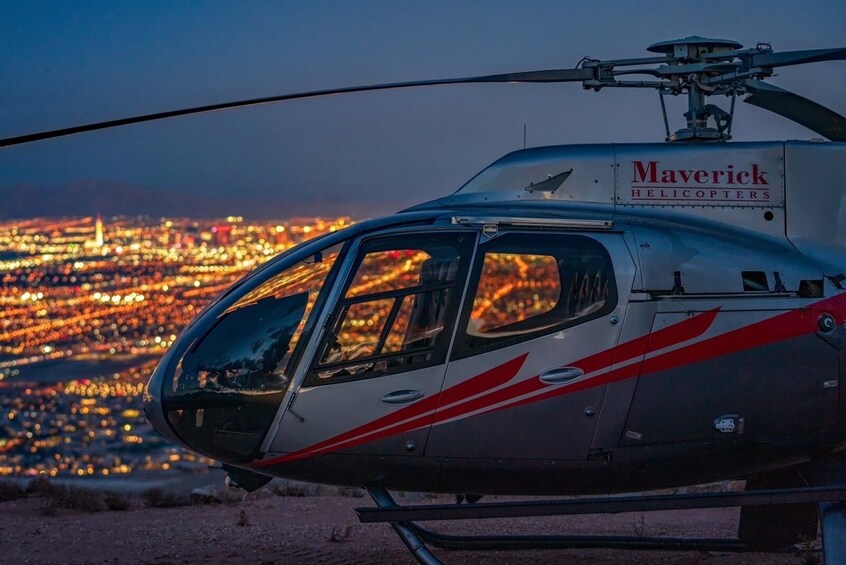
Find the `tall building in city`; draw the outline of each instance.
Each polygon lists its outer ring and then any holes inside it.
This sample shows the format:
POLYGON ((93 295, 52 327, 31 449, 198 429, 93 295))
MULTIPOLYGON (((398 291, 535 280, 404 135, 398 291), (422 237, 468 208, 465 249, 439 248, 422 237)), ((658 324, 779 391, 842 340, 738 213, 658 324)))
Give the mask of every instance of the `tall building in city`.
POLYGON ((95 225, 95 245, 98 247, 102 247, 104 244, 104 232, 102 219, 99 213, 96 218, 95 225))
POLYGON ((100 248, 104 246, 105 239, 104 236, 104 229, 101 216, 98 214, 95 220, 95 229, 94 238, 84 241, 84 247, 88 249, 93 248, 100 248))

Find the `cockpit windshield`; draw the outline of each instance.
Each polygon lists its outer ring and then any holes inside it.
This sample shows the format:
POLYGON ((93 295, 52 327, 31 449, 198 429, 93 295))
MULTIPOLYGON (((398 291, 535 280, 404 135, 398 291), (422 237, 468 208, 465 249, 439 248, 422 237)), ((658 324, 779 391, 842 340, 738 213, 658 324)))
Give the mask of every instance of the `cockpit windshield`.
POLYGON ((193 391, 218 392, 266 392, 283 390, 287 382, 287 378, 279 367, 283 358, 288 355, 292 338, 304 316, 309 292, 302 292, 291 296, 280 298, 269 295, 248 304, 234 307, 226 312, 209 334, 190 350, 183 358, 174 380, 175 392, 189 393, 193 391))
POLYGON ((221 313, 210 329, 195 339, 176 364, 171 378, 164 391, 164 404, 169 421, 178 435, 190 445, 202 445, 206 453, 214 457, 230 460, 247 458, 254 453, 272 420, 293 375, 292 355, 305 329, 321 290, 339 255, 342 246, 337 245, 317 253, 255 285, 221 313))

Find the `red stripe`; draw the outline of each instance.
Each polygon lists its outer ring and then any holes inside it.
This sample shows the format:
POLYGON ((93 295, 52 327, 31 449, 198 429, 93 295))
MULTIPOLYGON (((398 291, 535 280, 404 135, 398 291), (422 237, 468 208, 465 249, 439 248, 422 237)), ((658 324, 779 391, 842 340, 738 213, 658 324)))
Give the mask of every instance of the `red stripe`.
POLYGON ((439 405, 448 405, 504 384, 511 380, 519 371, 528 355, 528 351, 514 359, 446 390, 439 396, 441 401, 439 405))
MULTIPOLYGON (((596 378, 591 378, 566 387, 555 387, 545 393, 514 401, 502 406, 494 406, 502 402, 536 392, 550 386, 536 378, 527 379, 454 406, 449 406, 506 383, 517 374, 528 353, 450 388, 437 395, 370 423, 300 451, 253 464, 258 467, 299 459, 320 453, 347 448, 429 425, 429 415, 410 419, 439 406, 431 423, 437 424, 487 408, 486 413, 514 407, 606 384, 656 372, 800 336, 814 331, 812 316, 807 310, 795 310, 661 355, 608 372, 596 378), (403 423, 382 429, 399 422, 403 423)), ((668 327, 571 363, 589 374, 622 362, 699 337, 710 328, 720 309, 715 308, 668 327)), ((818 302, 814 308, 835 308, 838 312, 837 319, 842 320, 846 306, 846 294, 818 302)))
POLYGON ((711 326, 719 311, 720 307, 701 313, 675 324, 604 351, 572 363, 572 365, 579 367, 587 374, 636 357, 693 339, 701 335, 711 326))
MULTIPOLYGON (((253 467, 262 467, 300 459, 321 453, 343 449, 413 430, 434 423, 438 423, 539 390, 549 385, 537 379, 528 379, 489 394, 455 406, 450 405, 483 392, 500 386, 515 376, 527 357, 527 353, 515 359, 498 366, 420 402, 337 436, 298 451, 255 463, 253 467), (429 415, 415 418, 438 406, 448 406, 449 408, 437 411, 433 421, 429 415)), ((710 326, 717 313, 718 308, 683 321, 655 333, 652 341, 658 345, 657 349, 697 337, 710 326)), ((610 366, 618 358, 624 360, 641 355, 650 340, 650 333, 630 342, 590 356, 574 363, 588 373, 610 366)), ((555 389, 555 393, 575 391, 573 386, 566 389, 555 389)), ((535 401, 533 397, 508 406, 535 401)), ((594 386, 601 384, 592 379, 584 382, 594 386)), ((578 383, 580 390, 586 387, 584 383, 578 383)))
MULTIPOLYGON (((591 379, 573 384, 565 388, 559 388, 491 410, 496 411, 580 391, 591 387, 663 371, 725 355, 802 336, 815 331, 813 315, 807 310, 792 310, 768 319, 666 353, 643 361, 642 365, 637 363, 612 371, 604 382, 591 379)), ((673 330, 681 324, 675 324, 653 334, 658 340, 650 341, 647 352, 659 350, 672 344, 667 339, 669 330, 673 330)), ((842 310, 845 304, 846 294, 819 302, 815 307, 842 310)), ((694 320, 708 314, 712 314, 707 325, 703 325, 702 334, 708 328, 716 315, 717 309, 694 316, 688 320, 694 320)), ((842 312, 836 316, 840 321, 844 317, 842 312)))
POLYGON ((706 360, 716 357, 775 343, 807 334, 815 331, 809 312, 802 310, 795 310, 716 336, 712 338, 644 361, 641 374, 644 375, 706 360))
POLYGON ((428 423, 430 415, 418 418, 397 428, 396 426, 375 435, 378 430, 434 410, 440 405, 448 405, 505 383, 512 379, 522 366, 528 354, 527 353, 467 380, 456 386, 366 424, 297 452, 255 463, 254 467, 261 467, 285 461, 297 459, 329 449, 333 450, 349 447, 419 427, 428 423))
MULTIPOLYGON (((534 392, 549 385, 536 379, 529 379, 493 393, 456 406, 449 406, 485 391, 496 388, 512 379, 522 366, 528 353, 498 366, 420 402, 359 427, 301 450, 256 463, 254 467, 263 467, 274 464, 301 459, 320 453, 352 447, 363 443, 406 432, 420 427, 454 418, 515 397, 534 392), (440 406, 450 407, 437 412, 434 420, 426 413, 440 406)), ((623 360, 642 354, 650 339, 650 334, 575 362, 587 373, 603 368, 619 357, 623 360)), ((656 332, 654 342, 666 346, 674 337, 677 343, 698 336, 709 327, 717 313, 717 308, 656 332)), ((533 400, 528 398, 520 404, 533 400)))
POLYGON ((721 307, 718 307, 711 310, 700 313, 691 317, 684 321, 645 336, 648 340, 649 344, 647 353, 659 350, 698 337, 707 331, 713 323, 721 307))
MULTIPOLYGON (((580 368, 587 374, 607 368, 613 364, 644 355, 647 351, 654 351, 701 336, 710 327, 720 308, 715 308, 668 327, 574 362, 571 364, 580 368)), ((437 411, 434 424, 437 424, 464 414, 496 405, 509 399, 529 394, 550 386, 535 378, 531 378, 463 404, 447 411, 437 411)), ((498 407, 491 411, 508 408, 551 397, 605 384, 606 379, 592 378, 574 384, 564 388, 556 387, 544 395, 521 399, 502 407, 498 407)), ((621 374, 637 375, 638 362, 620 370, 621 374)))

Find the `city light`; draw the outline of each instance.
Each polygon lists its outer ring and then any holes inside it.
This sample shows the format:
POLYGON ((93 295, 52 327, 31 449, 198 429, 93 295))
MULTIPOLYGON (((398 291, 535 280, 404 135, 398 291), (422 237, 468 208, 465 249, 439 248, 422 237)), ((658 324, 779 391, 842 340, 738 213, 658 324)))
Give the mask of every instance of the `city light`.
POLYGON ((0 403, 0 476, 121 476, 140 470, 165 470, 211 463, 162 440, 146 422, 142 408, 142 390, 158 359, 175 340, 182 328, 214 297, 253 268, 299 242, 352 224, 348 217, 253 223, 238 215, 219 220, 115 218, 40 219, 0 222, 0 403))

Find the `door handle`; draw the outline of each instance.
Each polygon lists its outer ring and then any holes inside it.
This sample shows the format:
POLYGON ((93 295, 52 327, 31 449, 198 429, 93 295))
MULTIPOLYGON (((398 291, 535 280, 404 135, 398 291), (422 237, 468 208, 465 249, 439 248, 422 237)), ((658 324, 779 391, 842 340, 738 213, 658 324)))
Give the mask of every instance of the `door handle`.
POLYGON ((559 367, 545 371, 539 375, 539 379, 543 382, 549 384, 566 384, 574 382, 583 376, 585 372, 581 369, 576 367, 559 367))
POLYGON ((381 397, 381 402, 391 406, 408 404, 423 398, 425 395, 422 391, 414 389, 404 389, 402 390, 393 391, 386 394, 381 397))

